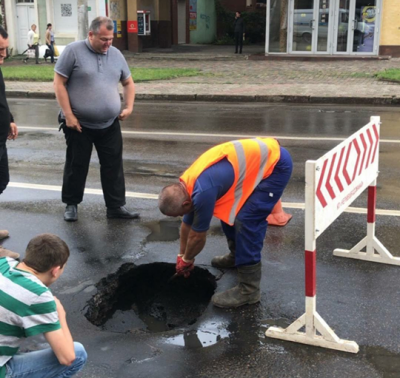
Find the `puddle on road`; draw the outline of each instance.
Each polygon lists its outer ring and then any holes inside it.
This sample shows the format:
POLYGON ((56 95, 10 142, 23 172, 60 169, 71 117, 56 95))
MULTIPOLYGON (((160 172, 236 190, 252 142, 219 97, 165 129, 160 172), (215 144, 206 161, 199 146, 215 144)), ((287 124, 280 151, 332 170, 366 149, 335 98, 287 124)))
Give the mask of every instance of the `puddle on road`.
POLYGON ((262 321, 261 322, 261 328, 265 328, 264 333, 270 327, 276 327, 287 328, 291 323, 289 319, 283 318, 274 318, 276 319, 270 318, 272 319, 266 319, 262 321))
POLYGON ((175 274, 175 265, 168 263, 155 263, 138 266, 132 263, 122 264, 118 272, 102 279, 96 286, 98 291, 88 302, 88 309, 85 316, 92 324, 103 327, 103 329, 115 332, 126 332, 138 328, 146 328, 151 332, 161 332, 180 327, 194 324, 207 307, 216 287, 215 277, 206 269, 195 267, 189 278, 177 277, 169 282, 169 279, 175 274))
POLYGON ((170 220, 164 219, 166 220, 155 221, 157 222, 151 222, 144 224, 147 227, 152 231, 150 235, 148 235, 146 239, 148 242, 165 241, 174 241, 179 239, 179 232, 181 221, 179 220, 170 220))
POLYGON ((285 329, 291 324, 290 320, 285 318, 278 318, 270 319, 266 319, 262 321, 259 330, 258 337, 258 341, 260 345, 261 345, 272 353, 277 354, 285 354, 286 352, 284 346, 279 345, 271 344, 271 338, 266 337, 265 333, 269 327, 279 327, 285 329))
POLYGON ((229 337, 230 333, 223 325, 215 322, 211 322, 200 325, 202 326, 197 330, 191 330, 175 336, 165 339, 165 343, 185 347, 191 349, 208 347, 214 345, 224 339, 229 337))

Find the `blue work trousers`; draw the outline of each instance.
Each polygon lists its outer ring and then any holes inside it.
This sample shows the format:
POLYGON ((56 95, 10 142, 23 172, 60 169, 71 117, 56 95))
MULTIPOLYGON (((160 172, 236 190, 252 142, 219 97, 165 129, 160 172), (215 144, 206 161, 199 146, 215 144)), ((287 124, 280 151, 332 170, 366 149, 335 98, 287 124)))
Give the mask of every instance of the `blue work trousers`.
POLYGON ((261 261, 261 253, 268 223, 266 219, 280 198, 291 176, 293 166, 291 157, 287 150, 281 147, 281 157, 270 176, 260 182, 238 213, 233 226, 221 221, 222 227, 227 239, 235 242, 236 250, 236 266, 253 265, 261 261))
POLYGON ((79 372, 85 364, 87 359, 87 354, 81 343, 74 342, 74 346, 76 358, 70 366, 61 365, 53 351, 49 348, 37 351, 19 354, 17 354, 7 362, 6 367, 7 371, 6 378, 66 378, 71 377, 79 372))

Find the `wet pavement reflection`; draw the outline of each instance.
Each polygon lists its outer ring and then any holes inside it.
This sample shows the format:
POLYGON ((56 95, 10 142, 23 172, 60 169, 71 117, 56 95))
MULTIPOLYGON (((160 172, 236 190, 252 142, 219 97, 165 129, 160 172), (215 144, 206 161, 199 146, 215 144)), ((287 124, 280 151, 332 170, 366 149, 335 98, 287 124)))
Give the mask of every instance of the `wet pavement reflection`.
MULTIPOLYGON (((66 307, 71 330, 76 340, 85 344, 89 354, 89 365, 78 378, 200 377, 233 378, 275 377, 328 378, 396 378, 400 376, 400 335, 398 331, 399 267, 336 258, 332 254, 333 248, 347 248, 356 244, 365 234, 366 218, 364 214, 343 214, 318 240, 318 265, 317 310, 341 338, 358 341, 360 354, 354 355, 266 338, 265 331, 270 326, 286 327, 304 313, 304 210, 292 208, 293 220, 284 228, 269 227, 262 254, 261 303, 233 310, 223 310, 212 307, 209 301, 214 292, 225 290, 237 284, 236 270, 219 271, 210 266, 211 258, 228 252, 226 240, 218 221, 212 221, 204 251, 195 258, 199 281, 178 281, 165 285, 174 272, 174 264, 179 248, 180 219, 164 217, 159 211, 155 197, 162 187, 176 180, 195 158, 214 144, 233 139, 232 135, 278 135, 290 138, 280 140, 295 158, 293 175, 284 195, 284 202, 304 203, 304 165, 306 160, 318 158, 338 144, 337 140, 311 138, 345 138, 368 122, 371 115, 380 115, 382 119, 381 137, 395 142, 381 144, 377 200, 378 208, 400 210, 398 163, 400 159, 400 108, 390 108, 318 105, 312 106, 269 104, 159 103, 137 102, 132 118, 122 124, 124 139, 124 164, 127 192, 151 194, 151 198, 127 197, 127 207, 141 212, 141 221, 106 220, 103 195, 86 194, 79 208, 79 220, 74 224, 65 223, 59 189, 39 190, 9 186, 0 199, 1 228, 9 228, 11 237, 3 242, 4 246, 23 255, 28 239, 39 233, 52 232, 64 239, 70 247, 71 257, 63 276, 51 289, 66 307), (165 271, 147 267, 155 263, 168 266, 165 271), (296 140, 296 135, 309 140, 296 140)), ((66 142, 56 123, 58 108, 53 100, 10 100, 11 109, 20 127, 20 138, 8 144, 11 182, 61 186, 66 142)), ((377 216, 376 235, 394 255, 399 256, 398 247, 400 243, 400 217, 377 216)), ((101 190, 98 157, 93 153, 86 187, 101 190)), ((44 339, 29 343, 26 350, 43 347, 44 339)), ((354 204, 366 208, 366 196, 362 195, 354 204)))

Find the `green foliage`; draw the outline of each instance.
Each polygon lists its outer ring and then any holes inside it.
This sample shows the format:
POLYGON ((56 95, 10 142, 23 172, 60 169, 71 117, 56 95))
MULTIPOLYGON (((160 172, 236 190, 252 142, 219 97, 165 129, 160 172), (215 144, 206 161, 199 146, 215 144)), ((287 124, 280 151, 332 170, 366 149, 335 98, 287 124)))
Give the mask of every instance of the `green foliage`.
MULTIPOLYGON (((49 64, 50 65, 41 64, 43 65, 13 65, 11 66, 3 65, 2 68, 3 75, 5 80, 22 81, 52 81, 54 76, 54 66, 49 64)), ((179 77, 184 77, 197 76, 202 75, 198 69, 158 68, 131 68, 132 76, 135 82, 139 82, 157 80, 162 80, 171 79, 179 77)))
MULTIPOLYGON (((262 9, 252 12, 242 12, 240 16, 244 19, 245 27, 246 41, 252 43, 265 42, 266 18, 266 8, 260 8, 262 9)), ((222 41, 230 42, 229 44, 234 44, 234 30, 235 12, 227 11, 221 4, 219 0, 216 0, 216 9, 219 37, 216 44, 223 44, 222 41)))
POLYGON ((215 41, 214 44, 217 45, 235 45, 235 41, 234 38, 228 35, 226 35, 221 38, 215 41))
POLYGON ((400 82, 400 69, 389 69, 385 70, 376 74, 376 76, 379 80, 386 81, 400 82))
POLYGON ((248 39, 251 43, 255 43, 264 42, 265 40, 266 21, 266 17, 265 8, 261 8, 263 9, 255 12, 243 12, 242 15, 245 25, 246 39, 248 39))

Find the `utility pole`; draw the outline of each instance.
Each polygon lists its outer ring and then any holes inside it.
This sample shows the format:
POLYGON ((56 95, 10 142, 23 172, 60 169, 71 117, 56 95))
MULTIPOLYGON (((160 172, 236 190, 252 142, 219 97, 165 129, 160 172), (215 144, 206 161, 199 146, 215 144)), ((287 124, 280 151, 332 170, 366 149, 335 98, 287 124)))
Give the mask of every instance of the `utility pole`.
POLYGON ((83 40, 87 38, 88 32, 88 1, 86 0, 79 0, 77 1, 78 9, 78 40, 83 40))

